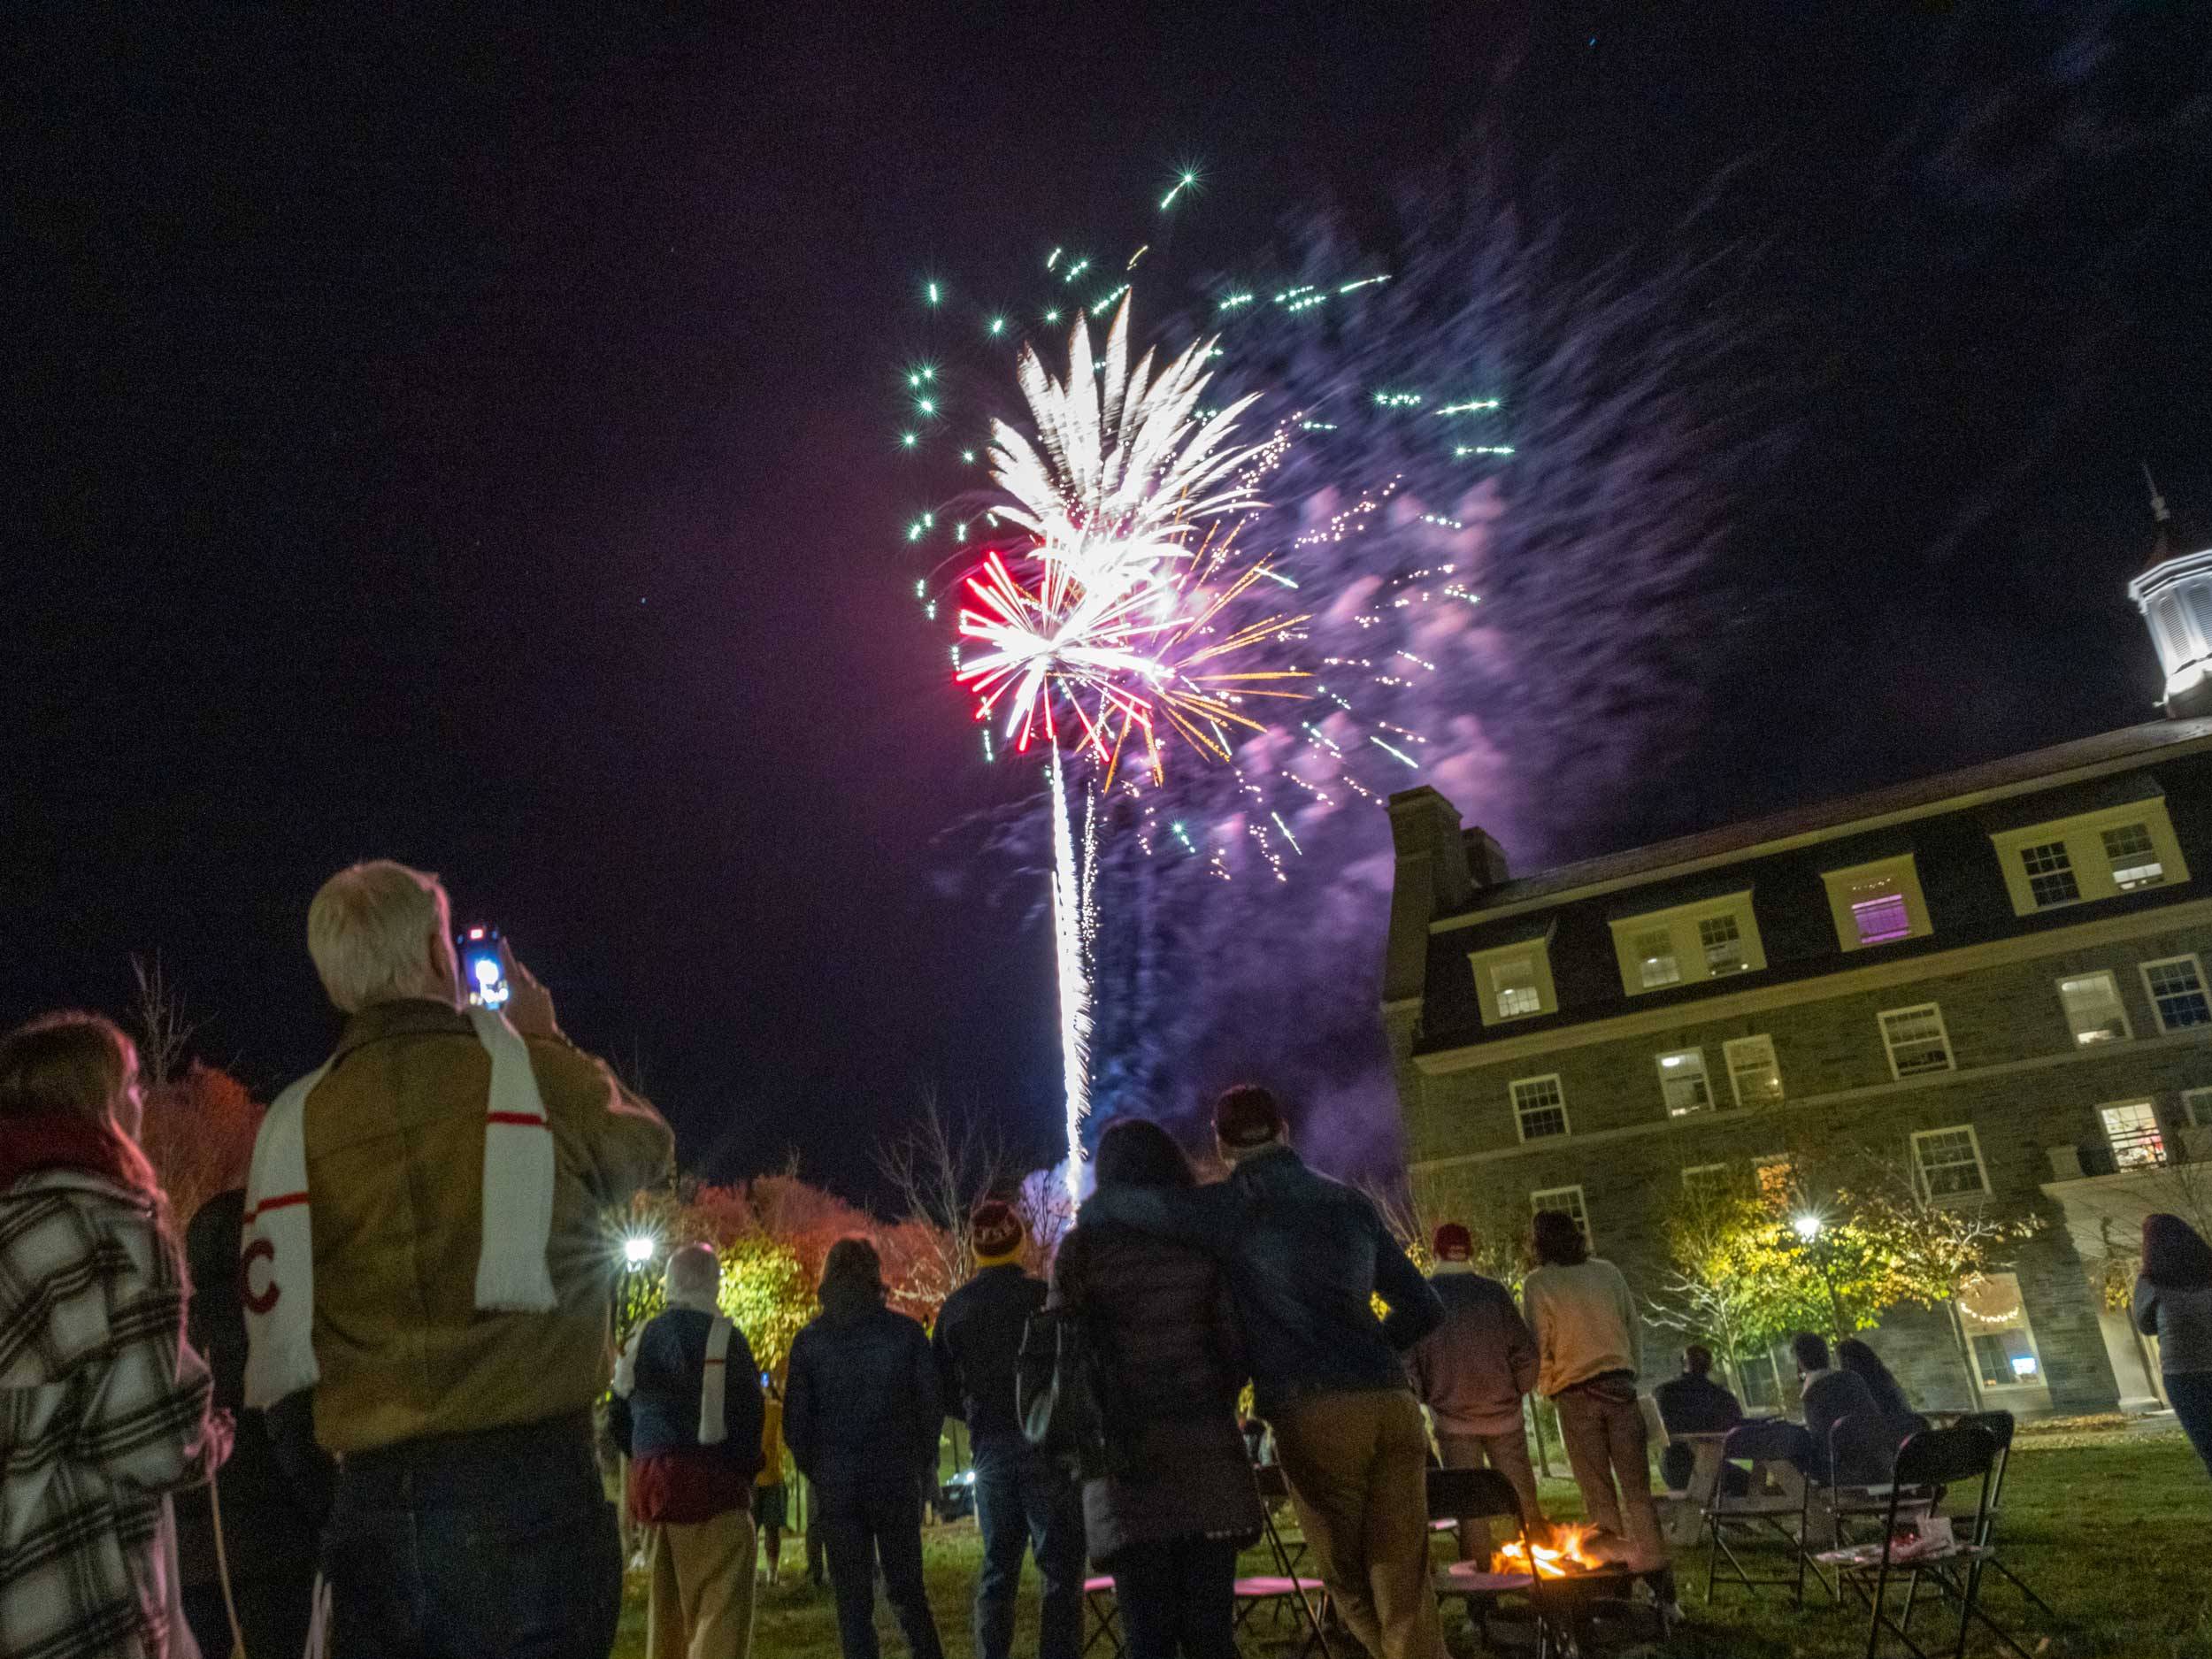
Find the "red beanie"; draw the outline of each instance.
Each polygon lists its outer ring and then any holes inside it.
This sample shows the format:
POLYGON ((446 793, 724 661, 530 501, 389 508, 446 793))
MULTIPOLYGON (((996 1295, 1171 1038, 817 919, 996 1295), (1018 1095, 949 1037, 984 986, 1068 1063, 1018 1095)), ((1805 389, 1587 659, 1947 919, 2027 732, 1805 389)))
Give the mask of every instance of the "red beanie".
POLYGON ((970 1217, 971 1235, 978 1260, 987 1263, 1007 1260, 1018 1255, 1025 1237, 1025 1230, 1018 1213, 1009 1203, 999 1200, 987 1200, 976 1208, 970 1217))
POLYGON ((1214 1125, 1217 1138, 1225 1148, 1238 1150, 1256 1148, 1282 1138, 1286 1126, 1279 1103, 1270 1091, 1256 1085, 1239 1085, 1220 1094, 1214 1108, 1214 1125))
POLYGON ((1432 1240, 1432 1255, 1440 1262, 1471 1262, 1472 1257, 1472 1241, 1469 1228, 1458 1223, 1444 1223, 1435 1229, 1432 1240))

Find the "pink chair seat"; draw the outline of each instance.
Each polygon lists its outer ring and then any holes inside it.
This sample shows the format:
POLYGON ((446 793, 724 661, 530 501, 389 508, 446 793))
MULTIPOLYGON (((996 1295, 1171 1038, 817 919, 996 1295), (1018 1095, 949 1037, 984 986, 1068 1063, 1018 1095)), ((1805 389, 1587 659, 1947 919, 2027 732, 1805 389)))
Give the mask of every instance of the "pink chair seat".
POLYGON ((1299 1594, 1318 1594, 1325 1588, 1319 1579, 1276 1576, 1259 1576, 1234 1580, 1233 1592, 1238 1598, 1249 1599, 1283 1597, 1299 1594))
POLYGON ((1112 1594, 1115 1588, 1115 1581, 1111 1576, 1097 1576, 1086 1578, 1083 1587, 1085 1594, 1112 1594))

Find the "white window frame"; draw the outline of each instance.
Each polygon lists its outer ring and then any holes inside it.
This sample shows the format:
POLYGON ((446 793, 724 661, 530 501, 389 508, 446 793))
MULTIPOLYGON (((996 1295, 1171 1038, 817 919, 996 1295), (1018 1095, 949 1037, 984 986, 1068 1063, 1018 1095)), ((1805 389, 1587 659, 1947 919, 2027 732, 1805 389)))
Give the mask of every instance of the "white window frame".
POLYGON ((1480 1018, 1486 1026, 1509 1025, 1556 1011, 1558 1005, 1548 958, 1548 937, 1540 937, 1470 953, 1469 960, 1476 985, 1480 1018), (1503 1012, 1494 971, 1524 958, 1530 960, 1539 1002, 1536 1009, 1510 1014, 1503 1012))
POLYGON ((1891 1036, 1889 1021, 1894 1018, 1925 1013, 1933 1015, 1946 1056, 1946 1064, 1939 1070, 1947 1072, 1956 1070, 1955 1048, 1949 1036, 1939 1003, 1932 1002, 1878 1011, 1878 1028, 1882 1039, 1893 1080, 1903 1081, 1934 1073, 1939 1068, 1929 1067, 1919 1069, 1909 1074, 1902 1073, 1898 1067, 1895 1044, 1891 1036))
POLYGON ((2184 962, 2190 964, 2197 979, 2200 993, 2212 1004, 2212 985, 2206 980, 2199 953, 2185 954, 2144 962, 2138 965, 2147 999, 2162 1034, 2177 1031, 2212 1033, 2212 1023, 2177 1026, 2169 1025, 2151 979, 2151 970, 2184 962))
POLYGON ((1684 1166, 1681 1171, 1683 1190, 1686 1194, 1699 1191, 1702 1178, 1717 1178, 1714 1183, 1714 1189, 1719 1193, 1725 1193, 1730 1166, 1724 1163, 1713 1163, 1692 1166, 1684 1166))
POLYGON ((2152 855, 2163 872, 2157 887, 2167 887, 2189 883, 2191 876, 2162 796, 2154 795, 2117 806, 1992 833, 1991 839, 2016 915, 2026 917, 2143 891, 2145 887, 2120 887, 2101 840, 2105 831, 2140 824, 2152 842, 2152 855), (2062 844, 2078 895, 2075 898, 2039 904, 2034 899, 2021 855, 2024 849, 2055 843, 2062 844))
POLYGON ((1533 1110, 1540 1111, 1558 1110, 1562 1126, 1557 1132, 1535 1137, 1538 1141, 1565 1138, 1571 1134, 1571 1125, 1560 1074, 1550 1073, 1514 1079, 1509 1083, 1509 1100, 1512 1107, 1517 1135, 1524 1144, 1531 1140, 1525 1130, 1525 1114, 1531 1108, 1523 1104, 1518 1093, 1524 1087, 1548 1084, 1552 1085, 1556 1101, 1536 1105, 1533 1110))
POLYGON ((1764 1033, 1755 1033, 1724 1041, 1724 1064, 1737 1107, 1774 1103, 1786 1099, 1786 1087, 1770 1035, 1764 1033), (1766 1064, 1771 1066, 1778 1087, 1774 1102, 1747 1102, 1740 1094, 1740 1071, 1736 1058, 1738 1050, 1750 1050, 1755 1048, 1763 1050, 1766 1064))
POLYGON ((1720 979, 1732 979, 1766 969, 1767 963, 1750 888, 1737 893, 1662 910, 1611 919, 1618 975, 1624 991, 1631 998, 1720 979), (1714 972, 1699 924, 1725 916, 1734 923, 1743 966, 1723 973, 1714 972), (1639 949, 1647 937, 1659 932, 1668 934, 1677 978, 1647 985, 1643 977, 1644 953, 1639 949))
POLYGON ((1663 1052, 1654 1056, 1655 1068, 1662 1083, 1662 1103, 1670 1119, 1690 1117, 1721 1110, 1720 1098, 1712 1088, 1710 1077, 1701 1044, 1680 1049, 1663 1052), (1666 1087, 1669 1078, 1668 1061, 1693 1055, 1696 1056, 1696 1072, 1703 1086, 1707 1102, 1701 1107, 1691 1107, 1678 1110, 1668 1102, 1666 1087))
MULTIPOLYGON (((1978 1134, 1972 1124, 1957 1124, 1913 1133, 1911 1139, 1913 1176, 1921 1191, 1933 1203, 1975 1201, 1991 1195, 1985 1162, 1979 1148, 1978 1134), (1968 1138, 1980 1186, 1978 1191, 1937 1194, 1930 1186, 1921 1148, 1923 1141, 1963 1133, 1968 1138)), ((1963 1165, 1953 1164, 1945 1167, 1956 1168, 1963 1165)))
POLYGON ((1845 952, 1881 949, 1933 933, 1932 923, 1917 875, 1914 856, 1909 853, 1827 872, 1823 873, 1839 945, 1845 952), (1909 931, 1896 938, 1866 941, 1860 937, 1853 908, 1855 891, 1886 886, 1892 887, 1905 907, 1909 931))
POLYGON ((2047 1389, 2049 1380, 2041 1358, 2039 1345, 2015 1271, 1988 1274, 1991 1279, 2010 1279, 2019 1310, 2016 1324, 2036 1361, 2036 1375, 2033 1379, 2016 1379, 1996 1385, 1979 1381, 1979 1356, 1972 1356, 1972 1337, 1978 1335, 1996 1335, 2016 1327, 2011 1322, 1993 1327, 1975 1318, 1960 1300, 1959 1319, 1969 1339, 1968 1346, 1976 1371, 1977 1386, 1985 1394, 2001 1391, 2024 1394, 2047 1389))
POLYGON ((1638 972, 1638 988, 1645 990, 1659 989, 1683 982, 1678 944, 1671 929, 1662 926, 1645 930, 1632 939, 1631 949, 1638 972), (1654 964, 1662 962, 1666 965, 1666 978, 1653 978, 1650 971, 1654 964), (1654 953, 1646 948, 1654 939, 1663 942, 1661 949, 1654 953))
POLYGON ((2108 1150, 2112 1153, 2116 1170, 2165 1167, 2172 1162, 2173 1155, 2154 1098, 2149 1096, 2136 1096, 2101 1103, 2096 1108, 2098 1127, 2108 1150), (2106 1114, 2116 1110, 2141 1111, 2148 1114, 2148 1126, 2155 1149, 2155 1157, 2123 1163, 2120 1148, 2113 1140, 2114 1127, 2106 1114))
POLYGON ((2076 1047, 2096 1047, 2097 1043, 2085 1041, 2084 1033, 2074 1027, 2071 1010, 2066 1007, 2064 987, 2068 982, 2085 980, 2102 977, 2110 982, 2114 1002, 2119 1011, 2121 1028, 2118 1037, 2109 1041, 2126 1041, 2132 1040, 2131 1020, 2125 1008, 2117 971, 2110 969, 2089 969, 2077 973, 2062 975, 2053 982, 2058 994, 2062 1013, 2076 1047))
MULTIPOLYGON (((2166 879, 2155 830, 2147 818, 2125 819, 2101 826, 2099 833, 2100 852, 2108 874, 2116 890, 2123 892, 2139 891, 2150 887, 2165 885, 2166 879), (2156 879, 2125 883, 2120 879, 2122 872, 2109 843, 2109 838, 2116 833, 2139 828, 2144 832, 2146 845, 2141 850, 2161 871, 2156 879)), ((2146 867, 2140 864, 2128 866, 2131 871, 2146 867)))
POLYGON ((1582 1185, 1578 1184, 1532 1191, 1530 1196, 1531 1216, 1548 1209, 1561 1210, 1572 1216, 1579 1224, 1586 1248, 1594 1254, 1595 1241, 1582 1185), (1543 1202, 1565 1197, 1571 1194, 1571 1205, 1543 1202))
POLYGON ((2198 1087, 2183 1089, 2179 1095, 2184 1123, 2192 1127, 2212 1128, 2212 1087, 2198 1087))

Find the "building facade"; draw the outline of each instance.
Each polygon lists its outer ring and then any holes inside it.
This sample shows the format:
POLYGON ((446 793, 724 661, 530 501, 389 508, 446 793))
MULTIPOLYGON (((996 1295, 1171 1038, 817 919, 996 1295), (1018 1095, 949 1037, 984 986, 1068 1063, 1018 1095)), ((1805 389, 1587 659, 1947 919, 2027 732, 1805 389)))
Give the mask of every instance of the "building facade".
MULTIPOLYGON (((1432 789, 1413 789, 1390 803, 1397 862, 1383 1000, 1416 1190, 1425 1214, 1497 1231, 1544 1207, 1570 1210, 1643 1294, 1656 1295, 1669 1271, 1662 1229, 1687 1184, 1718 1179, 1824 1138, 1871 1146, 1895 1158, 1930 1200, 2040 1218, 2009 1272, 1983 1282, 1955 1309, 1893 1311, 1872 1340, 1925 1406, 2001 1405, 2024 1415, 2155 1403, 2155 1356, 2102 1294, 2151 1210, 2212 1217, 2212 718, 2168 719, 1768 819, 1514 879, 1496 843, 1432 789)), ((1773 1355, 1747 1363, 1740 1383, 1757 1403, 1788 1391, 1786 1358, 1773 1355)), ((1647 1329, 1653 1368, 1670 1367, 1683 1333, 1647 1329)))

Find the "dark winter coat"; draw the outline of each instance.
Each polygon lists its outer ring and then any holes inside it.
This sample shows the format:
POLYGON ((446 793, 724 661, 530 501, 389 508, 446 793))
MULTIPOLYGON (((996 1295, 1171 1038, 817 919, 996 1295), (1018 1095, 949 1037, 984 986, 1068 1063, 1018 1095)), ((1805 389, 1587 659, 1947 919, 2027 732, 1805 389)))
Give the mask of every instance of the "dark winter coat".
POLYGON ((944 1414, 938 1373, 926 1335, 914 1319, 887 1310, 878 1299, 839 1297, 798 1334, 792 1346, 786 1393, 784 1437, 801 1471, 818 1487, 844 1489, 918 1480, 934 1469, 944 1414))
POLYGON ((1442 1322, 1443 1306, 1365 1198, 1355 1190, 1310 1170, 1292 1149, 1281 1148, 1246 1156, 1223 1183, 1191 1189, 1118 1187, 1102 1189, 1084 1205, 1083 1221, 1114 1220, 1168 1239, 1208 1249, 1229 1266, 1255 1382, 1256 1409, 1263 1417, 1304 1394, 1409 1388, 1400 1355, 1442 1322), (1390 1311, 1379 1320, 1371 1302, 1379 1294, 1390 1311))
POLYGON ((708 1340, 714 1316, 697 1309, 679 1306, 667 1309, 647 1324, 638 1339, 633 1389, 626 1400, 618 1392, 611 1406, 611 1427, 618 1446, 635 1460, 673 1452, 704 1452, 749 1484, 762 1468, 764 1404, 758 1370, 742 1331, 733 1326, 726 1363, 723 1413, 726 1438, 713 1448, 702 1448, 698 1437, 708 1340))
POLYGON ((1724 1432, 1743 1419, 1742 1407, 1733 1394, 1705 1375, 1685 1373, 1655 1386, 1652 1393, 1663 1425, 1671 1435, 1724 1432))
POLYGON ((1538 1381, 1539 1359, 1535 1340, 1504 1284, 1471 1271, 1446 1267, 1429 1279, 1445 1310, 1443 1324, 1415 1345, 1406 1358, 1417 1398, 1433 1412, 1438 1435, 1488 1435, 1517 1432, 1523 1426, 1522 1399, 1538 1381))
POLYGON ((1012 1263, 985 1268, 945 1300, 932 1337, 945 1409, 965 1423, 974 1441, 1019 1435, 1021 1427, 1016 1411, 1015 1391, 1018 1357, 1029 1317, 1046 1305, 1047 1286, 1012 1263))
POLYGON ((1832 1368, 1806 1379, 1800 1402, 1809 1444, 1810 1470, 1816 1478, 1843 1484, 1872 1484, 1888 1480, 1894 1460, 1895 1445, 1889 1444, 1887 1463, 1884 1461, 1878 1440, 1862 1445, 1839 1442, 1837 1448, 1837 1468, 1829 1468, 1831 1433, 1836 1424, 1849 1417, 1885 1425, 1886 1419, 1865 1381, 1854 1372, 1832 1368))
POLYGON ((1203 1537, 1233 1538, 1247 1544, 1259 1534, 1261 1517, 1248 1450, 1236 1419, 1236 1402, 1246 1375, 1241 1337, 1227 1273, 1211 1255, 1110 1222, 1085 1222, 1063 1240, 1055 1265, 1055 1302, 1081 1312, 1106 1363, 1104 1402, 1113 1432, 1131 1457, 1130 1472, 1087 1481, 1082 1494, 1091 1559, 1106 1565, 1131 1545, 1203 1537))

